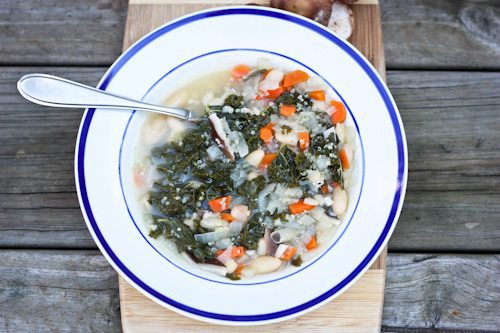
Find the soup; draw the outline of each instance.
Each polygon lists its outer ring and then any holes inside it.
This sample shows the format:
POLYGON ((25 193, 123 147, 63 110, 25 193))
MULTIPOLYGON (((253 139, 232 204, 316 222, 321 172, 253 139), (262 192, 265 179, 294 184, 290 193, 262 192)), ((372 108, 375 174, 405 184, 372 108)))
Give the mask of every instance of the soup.
POLYGON ((352 183, 355 166, 354 153, 356 139, 354 129, 344 124, 347 114, 344 104, 335 98, 320 78, 311 76, 300 70, 286 71, 268 66, 253 68, 243 64, 201 78, 174 93, 164 103, 168 105, 184 107, 198 114, 198 120, 192 123, 153 114, 143 125, 141 139, 146 152, 134 167, 134 181, 151 222, 149 236, 167 242, 191 264, 208 271, 235 280, 298 266, 318 255, 331 241, 343 219, 348 206, 348 192, 352 183))

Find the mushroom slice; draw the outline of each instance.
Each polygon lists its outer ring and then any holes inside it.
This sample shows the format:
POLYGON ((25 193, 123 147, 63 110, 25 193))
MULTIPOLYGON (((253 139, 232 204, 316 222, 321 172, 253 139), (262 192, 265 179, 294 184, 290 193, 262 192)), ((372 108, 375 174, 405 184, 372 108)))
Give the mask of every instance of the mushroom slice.
POLYGON ((340 1, 335 1, 332 6, 331 13, 327 27, 344 39, 346 39, 350 37, 352 33, 354 24, 352 11, 347 5, 340 1))
POLYGON ((211 129, 212 129, 211 133, 218 146, 231 161, 234 161, 235 158, 234 153, 230 146, 221 121, 215 113, 211 113, 208 118, 210 121, 211 129))

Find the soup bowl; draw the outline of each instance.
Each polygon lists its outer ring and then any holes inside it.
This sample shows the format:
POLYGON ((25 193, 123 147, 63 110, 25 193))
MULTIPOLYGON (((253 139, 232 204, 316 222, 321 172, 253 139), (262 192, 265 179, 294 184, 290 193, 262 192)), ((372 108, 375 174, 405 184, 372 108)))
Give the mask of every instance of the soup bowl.
POLYGON ((248 279, 233 281, 215 275, 188 264, 175 250, 148 236, 148 228, 132 180, 132 169, 138 155, 144 154, 137 140, 148 115, 135 111, 86 110, 81 123, 75 154, 75 174, 78 194, 84 218, 93 237, 103 254, 120 275, 146 296, 167 308, 196 319, 227 325, 253 325, 280 321, 311 311, 342 293, 366 271, 384 248, 394 228, 402 206, 407 180, 407 150, 403 126, 396 106, 385 84, 367 60, 352 46, 319 24, 288 12, 260 7, 245 6, 219 8, 198 12, 165 24, 144 37, 123 53, 105 74, 98 86, 101 89, 159 104, 181 87, 209 73, 230 68, 239 62, 253 65, 263 58, 286 69, 301 69, 322 79, 332 94, 342 101, 348 109, 347 124, 356 129, 356 178, 349 192, 349 207, 343 222, 330 243, 315 257, 303 265, 248 279))

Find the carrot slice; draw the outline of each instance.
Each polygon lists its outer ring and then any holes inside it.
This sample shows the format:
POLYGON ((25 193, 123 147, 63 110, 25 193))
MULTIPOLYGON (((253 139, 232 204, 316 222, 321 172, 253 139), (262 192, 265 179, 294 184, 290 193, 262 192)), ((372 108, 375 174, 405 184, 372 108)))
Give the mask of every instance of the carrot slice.
POLYGON ((305 204, 303 200, 301 200, 297 202, 289 205, 288 207, 290 212, 293 214, 299 214, 306 211, 314 209, 317 206, 305 204))
POLYGON ((288 105, 284 104, 280 106, 280 114, 284 116, 288 117, 292 115, 296 112, 296 107, 293 105, 288 105))
POLYGON ((292 258, 295 254, 297 252, 297 248, 296 248, 292 246, 288 246, 284 253, 281 257, 280 259, 288 261, 292 259, 292 258))
POLYGON ((274 159, 276 158, 277 154, 273 153, 268 153, 270 154, 265 154, 265 155, 262 161, 261 162, 260 166, 262 167, 266 167, 271 164, 274 159))
POLYGON ((310 240, 306 246, 307 251, 308 250, 311 250, 317 247, 316 238, 314 235, 310 240))
POLYGON ((262 140, 267 143, 271 141, 273 137, 273 133, 272 129, 267 127, 264 127, 260 129, 259 135, 262 140))
POLYGON ((233 78, 235 78, 239 79, 243 77, 249 73, 251 69, 250 67, 244 64, 240 64, 233 67, 231 73, 233 78))
POLYGON ((333 124, 344 122, 346 118, 346 111, 345 107, 342 102, 332 100, 330 103, 331 105, 335 110, 332 114, 331 116, 331 120, 333 124))
POLYGON ((343 169, 348 169, 350 168, 350 164, 348 159, 347 154, 344 148, 342 148, 339 153, 340 160, 342 165, 343 169))
POLYGON ((320 101, 325 101, 326 97, 325 96, 325 91, 323 90, 315 90, 317 91, 312 91, 308 93, 309 97, 311 97, 313 99, 320 101))
POLYGON ((231 200, 231 196, 224 196, 208 201, 208 203, 212 211, 217 212, 221 212, 229 208, 229 207, 231 200))
POLYGON ((299 144, 299 148, 302 150, 307 150, 310 144, 310 137, 308 132, 299 132, 298 134, 299 144))
POLYGON ((285 88, 293 86, 297 84, 308 80, 309 76, 308 74, 303 71, 299 70, 295 70, 295 71, 289 73, 285 75, 284 80, 284 86, 285 88))
POLYGON ((237 247, 233 247, 231 251, 231 257, 234 258, 240 257, 244 255, 245 254, 245 250, 243 246, 239 246, 237 247))
POLYGON ((235 220, 235 219, 231 214, 227 213, 224 213, 224 212, 220 214, 221 219, 226 220, 224 221, 231 222, 235 220))
POLYGON ((284 91, 284 89, 282 85, 280 85, 277 89, 273 90, 269 90, 267 91, 268 95, 267 97, 271 99, 275 99, 281 95, 284 91))

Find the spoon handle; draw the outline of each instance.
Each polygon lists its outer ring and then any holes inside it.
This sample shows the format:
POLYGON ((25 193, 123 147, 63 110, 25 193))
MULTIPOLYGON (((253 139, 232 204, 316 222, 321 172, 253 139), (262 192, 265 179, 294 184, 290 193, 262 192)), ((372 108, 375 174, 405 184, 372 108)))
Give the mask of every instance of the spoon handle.
POLYGON ((146 103, 126 97, 114 94, 59 77, 45 74, 30 74, 24 76, 18 81, 17 86, 21 95, 28 100, 34 103, 47 106, 69 108, 93 108, 118 109, 150 111, 176 117, 187 120, 191 120, 192 116, 191 111, 184 109, 157 105, 146 103))

